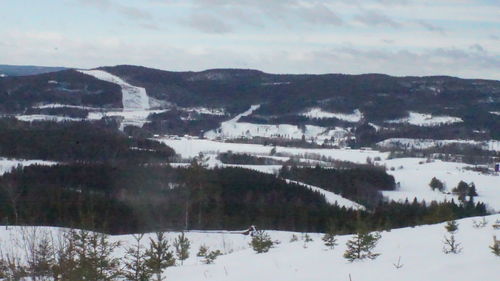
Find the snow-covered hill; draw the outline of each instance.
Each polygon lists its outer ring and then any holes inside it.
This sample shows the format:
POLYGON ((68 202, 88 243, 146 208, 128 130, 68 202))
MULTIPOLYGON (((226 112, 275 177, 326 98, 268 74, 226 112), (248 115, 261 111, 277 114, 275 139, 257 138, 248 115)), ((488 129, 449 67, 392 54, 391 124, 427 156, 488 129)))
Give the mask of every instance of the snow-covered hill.
MULTIPOLYGON (((251 237, 229 231, 190 231, 185 234, 191 242, 190 256, 182 266, 169 267, 163 274, 167 280, 245 281, 249 280, 270 281, 300 281, 309 280, 320 281, 343 280, 366 281, 382 280, 387 281, 419 281, 423 280, 460 281, 483 280, 492 281, 498 279, 500 258, 491 253, 489 247, 492 243, 494 235, 500 236, 500 230, 493 229, 491 224, 500 219, 500 214, 486 217, 488 224, 483 228, 473 228, 473 222, 481 218, 470 218, 458 220, 459 228, 456 238, 463 249, 460 254, 446 254, 442 251, 445 232, 444 224, 428 225, 382 232, 382 237, 374 251, 381 255, 375 260, 349 262, 342 257, 346 249, 346 242, 353 237, 349 235, 337 236, 338 244, 333 250, 328 250, 323 244, 320 233, 308 233, 313 241, 305 244, 303 233, 276 231, 268 231, 272 239, 281 242, 267 253, 257 254, 249 246, 251 237), (209 265, 203 264, 196 254, 201 245, 205 245, 214 250, 218 249, 224 254, 215 260, 214 264, 209 265), (298 236, 299 240, 291 243, 292 235, 298 236), (397 269, 394 264, 398 263, 398 258, 402 267, 397 269)), ((0 227, 1 247, 5 254, 13 250, 23 254, 22 237, 23 230, 19 227, 0 227)), ((46 233, 55 238, 62 234, 60 229, 37 227, 38 234, 46 233)), ((111 236, 112 241, 121 241, 124 247, 133 242, 131 235, 111 236)), ((167 236, 171 241, 180 233, 168 232, 167 236)), ((148 233, 142 241, 146 244, 152 235, 148 233)), ((119 256, 123 255, 123 248, 114 253, 119 256)), ((29 227, 23 231, 30 231, 29 227)))

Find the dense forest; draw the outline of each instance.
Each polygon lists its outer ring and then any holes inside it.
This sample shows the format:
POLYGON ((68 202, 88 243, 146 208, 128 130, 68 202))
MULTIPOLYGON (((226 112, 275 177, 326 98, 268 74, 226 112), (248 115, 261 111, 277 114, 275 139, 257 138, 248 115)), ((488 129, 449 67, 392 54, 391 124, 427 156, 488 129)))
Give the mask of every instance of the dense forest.
POLYGON ((396 190, 396 184, 393 176, 387 174, 383 168, 370 166, 365 165, 349 169, 342 169, 322 168, 318 166, 313 168, 309 167, 285 166, 279 171, 279 176, 285 178, 294 180, 317 186, 341 195, 344 197, 368 206, 373 206, 379 203, 383 198, 379 191, 386 190, 396 190))
POLYGON ((145 162, 165 162, 176 154, 169 146, 143 138, 130 138, 116 129, 117 124, 113 121, 85 122, 65 122, 61 123, 47 122, 21 122, 14 119, 0 119, 0 156, 13 158, 67 161, 94 161, 109 162, 122 161, 145 162))
POLYGON ((485 205, 470 203, 460 205, 450 202, 437 204, 380 202, 366 211, 358 211, 328 204, 322 195, 298 185, 289 183, 275 176, 241 168, 218 168, 207 170, 194 161, 191 166, 184 168, 175 168, 163 165, 148 165, 72 164, 49 166, 33 166, 17 169, 0 177, 0 216, 6 224, 27 224, 81 227, 100 230, 112 233, 127 233, 165 229, 243 229, 253 224, 260 228, 299 231, 324 231, 329 227, 335 227, 340 233, 354 232, 360 219, 371 229, 382 229, 442 221, 454 218, 486 214, 485 205))

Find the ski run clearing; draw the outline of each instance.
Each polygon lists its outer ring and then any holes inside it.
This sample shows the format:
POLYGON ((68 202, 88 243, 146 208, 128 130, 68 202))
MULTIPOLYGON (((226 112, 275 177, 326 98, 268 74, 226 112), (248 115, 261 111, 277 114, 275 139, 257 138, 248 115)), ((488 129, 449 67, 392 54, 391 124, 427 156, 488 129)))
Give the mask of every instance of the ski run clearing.
MULTIPOLYGON (((387 281, 420 281, 424 280, 461 281, 482 280, 489 281, 498 280, 500 257, 495 256, 489 248, 493 241, 493 235, 500 236, 500 230, 492 229, 492 224, 500 218, 499 214, 485 217, 488 224, 482 228, 473 228, 473 222, 482 218, 470 218, 458 220, 459 228, 456 238, 463 250, 458 254, 446 254, 442 251, 444 237, 447 233, 444 227, 445 223, 397 229, 381 232, 381 238, 374 252, 381 255, 374 260, 369 260, 350 262, 343 258, 347 242, 353 235, 337 236, 337 246, 331 251, 324 246, 321 233, 308 233, 313 240, 307 244, 304 240, 304 233, 299 233, 280 231, 268 231, 272 239, 281 242, 267 253, 257 254, 249 246, 252 237, 229 231, 186 231, 186 237, 191 241, 190 256, 183 264, 168 268, 162 275, 167 280, 245 281, 251 280, 266 281, 302 281, 306 280, 323 281, 339 280, 370 281, 382 280, 387 281), (224 254, 209 265, 203 264, 196 254, 201 245, 206 245, 212 250, 219 250, 224 254), (298 241, 291 242, 292 235, 298 236, 298 241), (396 268, 399 259, 402 267, 396 268)), ((23 233, 35 233, 51 236, 56 242, 64 230, 56 228, 40 227, 0 227, 1 250, 5 253, 16 252, 23 255, 22 241, 23 233)), ((120 258, 124 253, 123 248, 135 242, 131 234, 130 235, 110 236, 110 241, 120 241, 123 247, 113 252, 120 258)), ((180 233, 167 231, 166 235, 171 242, 180 233)), ((146 247, 152 234, 146 234, 142 241, 146 247)))

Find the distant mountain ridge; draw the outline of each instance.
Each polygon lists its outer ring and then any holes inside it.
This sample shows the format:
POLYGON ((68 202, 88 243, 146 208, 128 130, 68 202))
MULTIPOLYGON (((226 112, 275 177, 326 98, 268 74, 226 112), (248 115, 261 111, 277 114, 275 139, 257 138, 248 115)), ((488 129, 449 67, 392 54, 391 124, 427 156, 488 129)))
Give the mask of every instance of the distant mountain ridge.
POLYGON ((50 67, 42 66, 20 65, 6 65, 0 64, 0 76, 24 76, 41 74, 46 73, 59 71, 67 69, 69 68, 64 67, 50 67))
MULTIPOLYGON (((238 128, 238 135, 245 138, 253 138, 256 131, 260 137, 289 138, 288 133, 293 131, 296 140, 302 130, 307 138, 322 134, 321 140, 356 137, 359 141, 358 145, 371 144, 389 138, 403 137, 441 139, 474 139, 479 140, 500 139, 500 115, 494 113, 500 111, 500 80, 464 79, 446 76, 408 77, 394 77, 382 74, 363 74, 359 75, 331 74, 312 75, 308 74, 270 74, 258 70, 242 69, 214 69, 197 72, 175 72, 130 65, 117 65, 98 68, 136 87, 144 88, 150 101, 159 112, 150 113, 142 128, 152 133, 191 134, 197 135, 217 128, 220 124, 247 110, 255 104, 261 107, 237 121, 249 124, 244 129, 238 128), (280 127, 276 130, 272 125, 288 124, 296 127, 280 127), (209 112, 224 113, 215 115, 209 112)), ((29 76, 0 78, 0 112, 21 112, 41 104, 55 104, 95 107, 106 109, 122 107, 121 97, 124 90, 118 84, 100 79, 71 69, 29 76)))

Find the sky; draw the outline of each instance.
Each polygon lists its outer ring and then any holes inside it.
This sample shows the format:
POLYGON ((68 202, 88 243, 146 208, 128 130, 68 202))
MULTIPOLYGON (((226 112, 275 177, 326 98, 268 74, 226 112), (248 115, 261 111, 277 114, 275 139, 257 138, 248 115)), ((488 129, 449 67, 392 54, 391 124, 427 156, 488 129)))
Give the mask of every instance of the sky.
POLYGON ((399 76, 449 75, 467 78, 483 78, 500 80, 500 0, 42 0, 0 0, 0 64, 59 66, 90 68, 108 65, 131 64, 176 71, 196 71, 214 68, 234 68, 257 69, 272 73, 383 73, 399 76))

